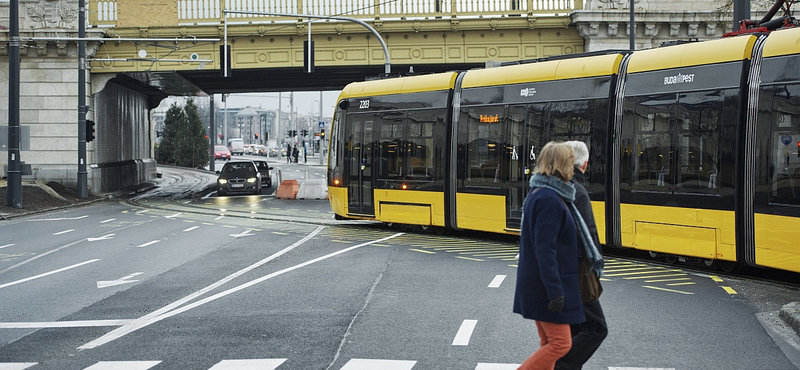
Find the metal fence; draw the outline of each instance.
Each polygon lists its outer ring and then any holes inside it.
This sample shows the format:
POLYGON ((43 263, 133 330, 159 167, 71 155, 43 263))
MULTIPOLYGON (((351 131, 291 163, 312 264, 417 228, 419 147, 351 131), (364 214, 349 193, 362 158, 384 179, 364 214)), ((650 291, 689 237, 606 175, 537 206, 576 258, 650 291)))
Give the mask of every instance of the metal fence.
MULTIPOLYGON (((218 22, 224 18, 223 9, 235 11, 301 14, 331 16, 336 15, 364 19, 418 19, 442 17, 515 16, 558 14, 563 14, 583 8, 583 0, 176 0, 178 19, 176 23, 184 24, 218 22)), ((96 26, 114 26, 117 18, 117 0, 89 0, 89 23, 96 26)), ((230 14, 228 18, 252 21, 296 20, 290 17, 249 15, 245 14, 230 14)))

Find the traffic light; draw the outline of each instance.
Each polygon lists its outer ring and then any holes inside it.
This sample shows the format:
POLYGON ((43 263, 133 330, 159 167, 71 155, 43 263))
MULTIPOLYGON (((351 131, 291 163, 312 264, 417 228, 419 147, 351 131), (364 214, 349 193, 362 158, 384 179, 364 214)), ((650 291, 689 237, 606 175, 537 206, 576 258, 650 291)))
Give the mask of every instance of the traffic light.
POLYGON ((798 141, 797 144, 797 154, 799 158, 800 156, 800 141, 798 141))
POLYGON ((324 129, 321 129, 320 136, 323 140, 325 136, 325 129, 323 128, 324 129))
POLYGON ((221 134, 218 134, 219 139, 222 139, 223 137, 224 136, 220 133, 221 134))
POLYGON ((85 120, 86 135, 86 142, 90 142, 94 140, 95 138, 95 122, 89 119, 85 120))
POLYGON ((257 133, 254 134, 256 140, 258 140, 259 136, 259 134, 257 133))
POLYGON ((301 129, 302 136, 307 136, 308 132, 308 130, 304 129, 302 131, 301 129))

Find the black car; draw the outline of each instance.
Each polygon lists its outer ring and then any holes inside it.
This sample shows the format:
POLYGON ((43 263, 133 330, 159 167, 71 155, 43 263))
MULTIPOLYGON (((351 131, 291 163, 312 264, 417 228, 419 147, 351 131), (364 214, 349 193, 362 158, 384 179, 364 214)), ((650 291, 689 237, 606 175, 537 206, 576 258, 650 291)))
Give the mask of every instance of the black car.
POLYGON ((240 192, 252 193, 257 195, 261 193, 262 179, 255 164, 251 161, 237 161, 226 163, 219 172, 219 176, 217 182, 217 194, 221 196, 229 193, 240 192))
POLYGON ((253 160, 261 176, 261 182, 263 186, 271 187, 272 185, 270 170, 274 168, 268 165, 268 162, 265 160, 253 160))

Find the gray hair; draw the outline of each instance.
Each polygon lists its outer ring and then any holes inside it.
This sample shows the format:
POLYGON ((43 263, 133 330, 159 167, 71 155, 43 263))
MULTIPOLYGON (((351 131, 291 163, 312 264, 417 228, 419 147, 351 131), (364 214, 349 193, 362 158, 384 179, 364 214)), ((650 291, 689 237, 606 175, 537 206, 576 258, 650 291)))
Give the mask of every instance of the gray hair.
POLYGON ((589 153, 587 145, 581 141, 567 141, 566 143, 572 148, 575 155, 575 160, 574 164, 578 166, 583 166, 583 164, 587 162, 589 158, 589 153))

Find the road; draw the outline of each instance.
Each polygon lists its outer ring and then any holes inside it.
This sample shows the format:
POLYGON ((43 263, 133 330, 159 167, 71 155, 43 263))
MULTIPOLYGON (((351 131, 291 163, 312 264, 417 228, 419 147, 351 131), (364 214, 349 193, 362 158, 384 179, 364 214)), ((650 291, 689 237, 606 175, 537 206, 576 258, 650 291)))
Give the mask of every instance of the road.
MULTIPOLYGON (((192 189, 187 183, 203 184, 201 177, 165 168, 160 186, 132 201, 117 200, 0 222, 0 370, 139 369, 416 370, 464 369, 487 370, 515 369, 538 345, 534 323, 511 313, 515 279, 517 246, 513 240, 477 235, 439 235, 403 232, 367 222, 334 221, 326 200, 277 200, 269 189, 259 196, 216 197, 213 193, 190 200, 173 198, 192 189)), ((787 335, 774 316, 781 305, 799 299, 795 288, 617 258, 608 258, 602 302, 610 327, 609 337, 584 369, 797 369, 800 347, 795 334, 787 335)), ((274 162, 275 169, 288 177, 323 173, 322 167, 274 162)))

